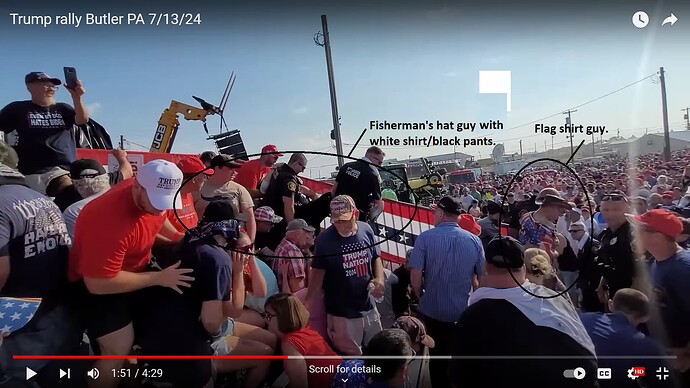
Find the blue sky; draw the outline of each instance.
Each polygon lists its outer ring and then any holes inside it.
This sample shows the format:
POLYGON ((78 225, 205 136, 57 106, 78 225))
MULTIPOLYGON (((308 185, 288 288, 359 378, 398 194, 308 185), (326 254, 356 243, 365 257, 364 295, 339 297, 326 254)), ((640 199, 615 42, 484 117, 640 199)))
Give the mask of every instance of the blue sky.
MULTIPOLYGON (((541 15, 497 7, 481 10, 438 3, 393 10, 384 4, 366 9, 331 5, 281 9, 244 8, 204 9, 202 25, 168 28, 121 26, 44 27, 10 25, 9 7, 0 8, 0 42, 10 55, 3 63, 4 75, 0 81, 0 105, 28 97, 22 78, 28 71, 45 71, 62 79, 62 66, 75 66, 88 92, 84 98, 94 118, 107 128, 115 140, 121 133, 132 142, 149 146, 160 114, 172 99, 195 105, 192 94, 217 104, 232 70, 238 76, 224 115, 231 129, 240 129, 249 153, 255 153, 266 143, 278 144, 279 149, 336 152, 328 136, 332 124, 324 50, 313 43, 313 35, 321 29, 320 14, 328 15, 345 154, 371 120, 406 121, 467 121, 501 119, 506 129, 478 131, 469 137, 490 136, 510 152, 518 152, 520 139, 526 152, 551 146, 551 136, 534 134, 533 125, 508 129, 574 107, 666 68, 670 128, 683 129, 682 109, 690 105, 690 77, 686 76, 690 63, 690 12, 663 6, 646 8, 653 20, 646 29, 635 29, 629 20, 641 2, 590 13, 551 9, 541 15), (505 113, 505 96, 478 94, 479 70, 510 70, 512 74, 512 113, 505 113), (671 11, 680 19, 673 27, 659 25, 671 11)), ((603 137, 635 135, 659 131, 662 124, 659 84, 648 80, 583 107, 573 114, 574 124, 605 125, 611 131, 603 137)), ((173 152, 199 152, 214 146, 205 139, 201 123, 182 121, 173 152)), ((387 155, 398 158, 453 152, 453 147, 387 147, 387 155)), ((333 168, 334 158, 309 156, 312 176, 327 175, 333 168)), ((368 131, 353 156, 360 156, 371 137, 379 135, 406 136, 410 134, 368 131)), ((456 151, 487 158, 493 147, 456 147, 456 151)), ((564 115, 542 121, 548 125, 564 125, 564 115)), ((209 130, 218 134, 218 117, 209 117, 209 130)), ((65 8, 52 13, 88 12, 87 8, 65 8)), ((553 139, 556 147, 569 144, 564 134, 553 139)), ((58 91, 59 100, 70 102, 65 89, 58 91)), ((575 141, 591 139, 585 135, 576 135, 575 141)), ((20 8, 23 14, 40 11, 20 8)))

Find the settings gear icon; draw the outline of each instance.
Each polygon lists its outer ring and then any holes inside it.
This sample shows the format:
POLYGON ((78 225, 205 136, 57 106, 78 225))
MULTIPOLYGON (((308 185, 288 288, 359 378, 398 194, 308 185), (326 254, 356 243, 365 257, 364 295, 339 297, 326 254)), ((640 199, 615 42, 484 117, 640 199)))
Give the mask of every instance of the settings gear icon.
POLYGON ((635 370, 634 368, 629 368, 627 372, 627 375, 630 379, 635 380, 639 377, 634 374, 635 370))

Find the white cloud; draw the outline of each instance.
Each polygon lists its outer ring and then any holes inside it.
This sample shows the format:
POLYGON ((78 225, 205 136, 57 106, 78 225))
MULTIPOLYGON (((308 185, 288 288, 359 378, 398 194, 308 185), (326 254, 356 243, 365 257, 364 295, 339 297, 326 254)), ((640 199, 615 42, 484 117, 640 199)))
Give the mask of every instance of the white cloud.
POLYGON ((297 115, 305 114, 308 112, 308 108, 306 106, 302 106, 295 109, 293 111, 294 114, 299 114, 297 115))
POLYGON ((90 115, 94 114, 99 111, 100 111, 102 107, 101 103, 96 102, 94 103, 85 105, 88 112, 90 115))
POLYGON ((446 73, 443 75, 446 77, 457 77, 457 73, 455 71, 451 71, 446 73))
MULTIPOLYGON (((324 153, 329 151, 327 150, 323 151, 323 149, 330 146, 330 140, 326 139, 326 137, 322 135, 318 135, 313 137, 305 137, 296 139, 295 145, 297 146, 293 149, 299 150, 310 151, 322 150, 324 153)), ((313 156, 307 155, 308 159, 313 156)))

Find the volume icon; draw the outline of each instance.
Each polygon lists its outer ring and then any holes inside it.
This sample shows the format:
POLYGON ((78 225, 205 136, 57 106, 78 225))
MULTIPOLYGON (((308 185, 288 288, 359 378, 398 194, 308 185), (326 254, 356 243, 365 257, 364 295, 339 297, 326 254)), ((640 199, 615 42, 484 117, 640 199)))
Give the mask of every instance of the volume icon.
POLYGON ((96 368, 90 369, 92 370, 87 371, 87 376, 90 377, 95 380, 96 378, 97 380, 100 375, 99 370, 96 368))

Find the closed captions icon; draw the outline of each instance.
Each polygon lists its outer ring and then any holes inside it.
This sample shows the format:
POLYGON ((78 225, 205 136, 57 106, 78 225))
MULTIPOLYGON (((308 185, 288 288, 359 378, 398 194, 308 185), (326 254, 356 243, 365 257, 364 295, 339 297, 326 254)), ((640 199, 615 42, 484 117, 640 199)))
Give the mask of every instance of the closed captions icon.
POLYGON ((612 372, 611 368, 598 368, 597 371, 597 378, 602 380, 605 379, 611 379, 612 373, 612 372))
POLYGON ((638 11, 633 14, 632 21, 633 25, 638 28, 645 28, 649 23, 649 17, 647 13, 643 11, 638 11))

